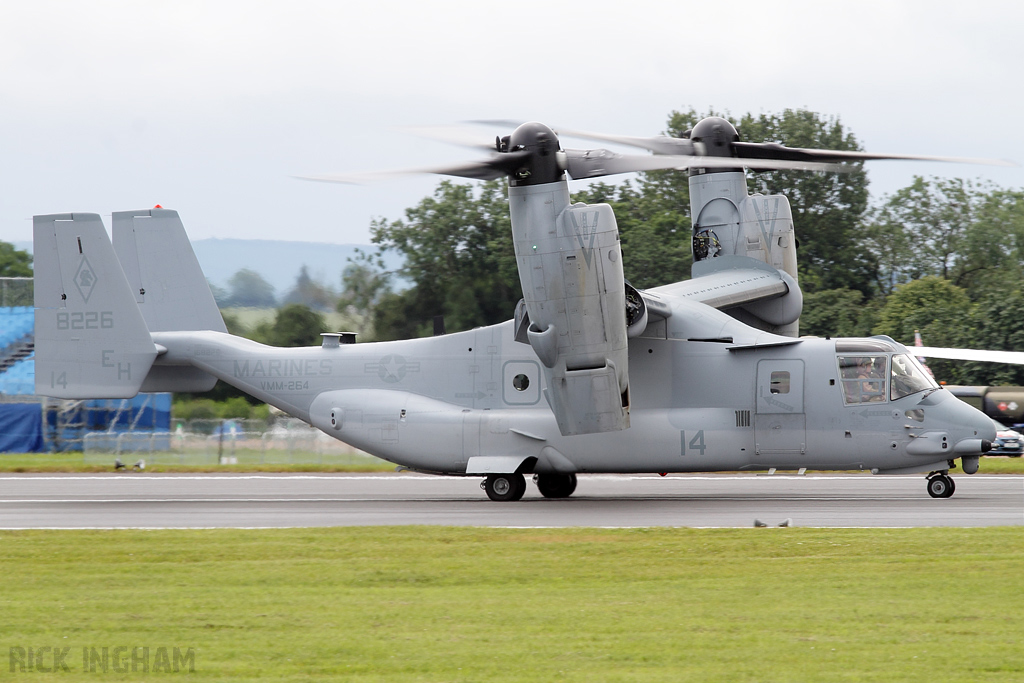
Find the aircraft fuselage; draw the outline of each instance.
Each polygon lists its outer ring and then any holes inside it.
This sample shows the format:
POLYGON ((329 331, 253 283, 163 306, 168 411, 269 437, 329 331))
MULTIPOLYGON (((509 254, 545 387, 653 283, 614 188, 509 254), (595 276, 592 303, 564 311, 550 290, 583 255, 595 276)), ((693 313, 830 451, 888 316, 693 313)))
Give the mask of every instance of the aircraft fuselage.
POLYGON ((908 356, 905 348, 893 341, 805 338, 783 343, 706 306, 675 300, 673 314, 628 343, 632 394, 631 427, 616 432, 562 436, 546 400, 542 368, 530 345, 514 342, 512 322, 432 338, 294 349, 271 348, 220 332, 154 332, 153 341, 166 348, 157 365, 194 365, 360 449, 412 469, 443 473, 532 472, 676 472, 784 469, 909 471, 948 470, 954 457, 976 457, 995 432, 987 417, 934 385, 897 398, 896 366, 908 356), (875 363, 877 377, 864 379, 851 374, 855 363, 875 363))

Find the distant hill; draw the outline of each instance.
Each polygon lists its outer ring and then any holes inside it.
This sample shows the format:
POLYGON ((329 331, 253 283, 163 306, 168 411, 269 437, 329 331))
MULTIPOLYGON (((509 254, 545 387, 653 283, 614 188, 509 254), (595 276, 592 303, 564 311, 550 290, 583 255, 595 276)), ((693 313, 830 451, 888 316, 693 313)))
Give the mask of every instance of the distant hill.
MULTIPOLYGON (((202 268, 208 279, 216 285, 226 288, 228 280, 240 269, 247 268, 261 274, 275 289, 275 295, 281 297, 294 286, 296 278, 302 266, 307 265, 311 277, 338 290, 340 286, 341 273, 358 248, 371 253, 376 249, 370 245, 339 244, 267 240, 221 239, 212 238, 193 241, 192 245, 202 268)), ((400 258, 393 256, 386 260, 387 269, 392 270, 399 268, 402 262, 400 258)))
MULTIPOLYGON (((291 289, 302 266, 307 265, 311 277, 336 289, 340 288, 340 275, 357 248, 372 253, 376 249, 371 245, 319 243, 276 240, 209 239, 193 240, 192 245, 202 268, 209 281, 226 289, 228 280, 240 269, 247 268, 261 274, 275 289, 275 295, 280 298, 291 289)), ((403 261, 393 254, 385 261, 388 270, 397 270, 403 261)), ((16 248, 32 252, 32 242, 14 242, 16 248)), ((399 289, 408 284, 398 281, 393 284, 399 289)))

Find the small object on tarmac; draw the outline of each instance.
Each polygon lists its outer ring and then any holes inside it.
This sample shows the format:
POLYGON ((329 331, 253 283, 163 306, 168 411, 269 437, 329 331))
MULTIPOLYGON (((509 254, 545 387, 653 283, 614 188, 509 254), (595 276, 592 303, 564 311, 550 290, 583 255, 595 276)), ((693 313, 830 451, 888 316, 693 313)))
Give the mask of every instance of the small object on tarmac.
POLYGON ((755 518, 754 523, 754 527, 762 528, 763 527, 769 526, 765 523, 755 518))
POLYGON ((119 470, 126 469, 126 468, 125 464, 120 461, 119 459, 115 459, 115 470, 119 470))
POLYGON ((791 518, 787 518, 778 525, 780 527, 788 527, 792 526, 792 520, 791 518))
POLYGON ((139 460, 133 465, 133 469, 137 471, 141 471, 145 469, 145 461, 143 460, 139 460))

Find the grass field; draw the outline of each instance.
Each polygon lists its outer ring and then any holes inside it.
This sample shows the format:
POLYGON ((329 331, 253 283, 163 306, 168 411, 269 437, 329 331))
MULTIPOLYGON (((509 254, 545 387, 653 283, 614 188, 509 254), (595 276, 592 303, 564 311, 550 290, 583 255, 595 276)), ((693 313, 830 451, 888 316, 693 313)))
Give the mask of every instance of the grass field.
POLYGON ((1024 569, 1024 533, 1014 528, 873 530, 754 529, 746 530, 509 530, 416 527, 307 530, 87 531, 1 532, 0 648, 68 646, 67 672, 14 674, 25 680, 154 679, 187 674, 105 673, 83 672, 81 648, 194 648, 194 678, 203 680, 490 681, 1018 681, 1024 679, 1024 596, 1016 584, 1024 569))
MULTIPOLYGON (((222 465, 216 464, 216 455, 202 458, 202 463, 176 464, 168 462, 154 462, 152 457, 142 453, 120 455, 120 459, 129 467, 139 459, 146 460, 146 472, 348 472, 393 471, 396 465, 381 460, 354 458, 343 455, 321 454, 283 453, 278 457, 290 459, 295 462, 260 462, 261 455, 266 460, 275 457, 274 453, 266 454, 254 453, 248 458, 245 453, 237 452, 238 464, 222 465)), ((64 453, 14 454, 10 453, 0 454, 0 472, 16 473, 25 472, 43 473, 110 472, 117 457, 114 453, 107 456, 90 453, 87 460, 80 451, 64 453)))

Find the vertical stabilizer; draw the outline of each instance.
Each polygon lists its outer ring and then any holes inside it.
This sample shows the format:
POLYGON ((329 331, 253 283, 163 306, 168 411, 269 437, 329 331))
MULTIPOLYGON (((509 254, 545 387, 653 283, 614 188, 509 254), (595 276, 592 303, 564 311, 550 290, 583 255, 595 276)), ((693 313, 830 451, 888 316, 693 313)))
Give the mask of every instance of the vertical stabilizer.
POLYGON ((189 241, 177 211, 165 209, 114 212, 112 216, 112 231, 114 248, 150 332, 200 330, 227 331, 221 314, 189 241))
POLYGON ((157 352, 99 215, 90 212, 34 216, 35 304, 36 394, 61 398, 129 398, 137 393, 152 364, 157 352))

